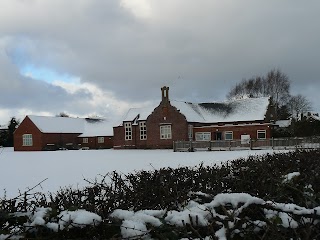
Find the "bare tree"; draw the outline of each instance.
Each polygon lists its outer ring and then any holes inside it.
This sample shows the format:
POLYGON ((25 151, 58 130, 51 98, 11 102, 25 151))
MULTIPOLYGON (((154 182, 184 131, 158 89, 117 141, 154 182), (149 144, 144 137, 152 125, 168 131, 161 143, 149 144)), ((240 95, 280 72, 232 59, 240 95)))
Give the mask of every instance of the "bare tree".
POLYGON ((236 86, 231 89, 227 95, 227 98, 230 99, 234 98, 238 99, 236 98, 241 98, 245 95, 246 95, 245 85, 245 81, 247 80, 243 79, 241 83, 236 84, 236 86))
POLYGON ((237 98, 242 98, 243 96, 256 97, 264 97, 268 96, 271 97, 276 111, 276 115, 275 118, 277 119, 283 106, 286 105, 290 97, 290 82, 288 76, 280 71, 278 68, 273 70, 269 71, 265 77, 259 76, 253 77, 249 79, 244 79, 238 84, 228 93, 227 97, 228 99, 237 98))
POLYGON ((269 72, 265 80, 266 81, 267 91, 268 95, 272 98, 276 110, 276 114, 278 114, 278 110, 281 106, 286 105, 290 97, 290 83, 288 77, 278 69, 276 70, 274 69, 269 72))
POLYGON ((289 92, 290 88, 290 83, 288 77, 283 73, 279 70, 274 69, 267 73, 266 77, 260 76, 253 77, 248 79, 244 79, 233 88, 230 91, 227 96, 229 99, 232 98, 243 97, 240 95, 246 95, 252 97, 257 97, 268 96, 272 97, 274 103, 280 106, 286 104, 289 98, 290 94, 289 92))
POLYGON ((306 99, 306 97, 305 97, 300 94, 299 94, 295 96, 292 96, 288 102, 288 106, 292 117, 296 119, 299 119, 299 116, 303 113, 304 113, 308 112, 312 110, 311 102, 306 99))
POLYGON ((228 99, 235 98, 241 98, 244 96, 254 97, 258 97, 267 96, 267 89, 264 78, 260 76, 256 76, 249 79, 243 79, 241 83, 237 84, 236 85, 235 87, 231 89, 227 96, 228 99))

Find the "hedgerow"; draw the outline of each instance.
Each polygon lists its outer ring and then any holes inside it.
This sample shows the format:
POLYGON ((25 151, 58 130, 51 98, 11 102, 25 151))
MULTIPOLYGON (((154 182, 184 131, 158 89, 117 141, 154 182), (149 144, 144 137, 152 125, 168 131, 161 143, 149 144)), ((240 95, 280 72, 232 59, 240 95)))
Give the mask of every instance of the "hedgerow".
POLYGON ((38 188, 33 188, 12 199, 0 198, 0 239, 138 239, 142 238, 165 239, 279 239, 316 239, 320 237, 320 150, 298 151, 252 156, 235 160, 219 165, 206 166, 202 164, 195 167, 165 168, 151 171, 142 171, 126 174, 120 174, 116 171, 108 173, 93 180, 86 180, 89 186, 83 189, 62 188, 57 192, 51 193, 35 192, 38 188), (81 212, 85 211, 86 216, 92 216, 92 221, 84 224, 75 219, 81 212))

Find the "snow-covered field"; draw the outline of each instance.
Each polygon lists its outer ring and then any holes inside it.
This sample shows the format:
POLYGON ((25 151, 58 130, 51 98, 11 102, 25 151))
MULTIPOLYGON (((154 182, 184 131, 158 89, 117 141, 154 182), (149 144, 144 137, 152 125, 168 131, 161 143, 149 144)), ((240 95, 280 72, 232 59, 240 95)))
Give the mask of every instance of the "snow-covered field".
POLYGON ((0 197, 4 196, 4 189, 8 197, 13 197, 17 196, 19 190, 24 191, 36 185, 43 180, 47 179, 35 190, 45 192, 52 192, 57 191, 61 187, 71 186, 75 188, 84 186, 88 183, 83 179, 93 179, 100 174, 102 175, 115 170, 124 174, 133 171, 158 169, 164 167, 197 166, 202 162, 206 165, 210 165, 217 164, 241 157, 246 157, 249 155, 264 154, 273 150, 248 151, 214 152, 174 152, 170 150, 90 150, 43 152, 14 152, 12 148, 0 148, 0 197))
MULTIPOLYGON (((206 165, 220 164, 229 160, 252 155, 258 155, 274 152, 270 150, 250 151, 192 152, 175 153, 171 150, 103 150, 40 152, 14 152, 12 148, 0 148, 0 189, 6 189, 8 198, 18 195, 18 189, 24 191, 36 185, 44 179, 48 179, 35 189, 44 192, 53 192, 62 187, 69 186, 81 188, 88 183, 83 179, 93 179, 100 174, 102 175, 115 170, 124 174, 133 171, 158 169, 164 167, 196 166, 202 163, 206 165)), ((183 227, 187 224, 193 224, 201 226, 211 226, 213 221, 220 229, 214 232, 214 236, 220 240, 226 240, 228 232, 233 234, 241 232, 235 223, 244 209, 255 203, 265 215, 265 220, 257 219, 251 215, 247 217, 247 222, 240 227, 245 230, 252 225, 257 233, 264 229, 269 221, 276 218, 281 219, 279 224, 285 229, 297 229, 300 223, 293 216, 304 218, 306 222, 315 225, 319 223, 312 218, 305 218, 304 215, 320 214, 320 206, 310 209, 293 204, 278 203, 273 201, 267 201, 245 193, 223 193, 213 196, 199 192, 192 194, 205 195, 212 198, 212 202, 201 204, 193 200, 177 211, 146 209, 135 212, 125 209, 115 209, 110 216, 115 219, 123 221, 120 228, 122 237, 135 239, 140 236, 146 239, 150 238, 148 226, 159 227, 163 224, 173 225, 183 227), (216 212, 216 208, 231 204, 232 208, 226 216, 216 212), (225 220, 230 229, 225 230, 225 220)), ((27 216, 29 220, 23 226, 28 226, 31 230, 35 226, 41 225, 56 232, 67 228, 98 224, 103 220, 101 216, 83 209, 61 211, 59 215, 48 220, 47 215, 53 209, 40 207, 36 208, 34 212, 16 213, 20 216, 27 216)), ((17 237, 23 237, 22 230, 18 227, 5 234, 0 234, 0 240, 7 239, 12 236, 17 237)), ((298 172, 293 172, 283 176, 285 182, 289 182, 293 178, 301 174, 298 172)), ((213 239, 208 236, 203 239, 213 239)), ((1 192, 0 197, 5 193, 1 192)))

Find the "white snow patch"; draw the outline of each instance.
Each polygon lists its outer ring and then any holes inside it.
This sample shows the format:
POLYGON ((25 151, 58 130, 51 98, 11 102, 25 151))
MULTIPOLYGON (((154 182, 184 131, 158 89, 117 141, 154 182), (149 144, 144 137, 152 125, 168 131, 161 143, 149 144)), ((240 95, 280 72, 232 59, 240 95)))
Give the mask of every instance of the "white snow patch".
POLYGON ((43 225, 47 222, 44 219, 45 215, 50 211, 51 211, 51 208, 46 208, 40 207, 42 208, 36 208, 36 209, 33 215, 32 214, 31 221, 33 221, 29 224, 26 225, 33 226, 39 225, 43 225))
POLYGON ((290 173, 284 176, 284 178, 283 182, 285 183, 290 181, 295 177, 300 176, 300 172, 294 172, 290 173))
POLYGON ((111 215, 110 213, 110 217, 115 218, 122 220, 123 220, 121 227, 121 233, 123 238, 133 238, 148 237, 148 232, 146 224, 150 224, 153 226, 158 227, 162 224, 160 220, 157 218, 162 218, 166 211, 164 210, 143 210, 135 212, 126 210, 116 209, 111 215))
POLYGON ((80 210, 72 211, 65 211, 61 212, 58 216, 60 229, 64 229, 67 224, 70 227, 83 227, 87 225, 95 225, 99 224, 102 220, 102 218, 98 215, 94 213, 86 211, 87 210, 78 209, 80 210))

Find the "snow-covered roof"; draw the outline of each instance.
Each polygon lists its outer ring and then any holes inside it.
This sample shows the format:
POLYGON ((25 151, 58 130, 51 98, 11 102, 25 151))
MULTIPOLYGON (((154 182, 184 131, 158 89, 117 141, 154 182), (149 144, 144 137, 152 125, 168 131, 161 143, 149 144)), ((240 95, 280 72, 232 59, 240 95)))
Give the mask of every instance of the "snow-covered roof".
POLYGON ((81 118, 59 117, 44 116, 40 116, 28 115, 28 116, 32 122, 36 125, 39 130, 44 133, 82 133, 84 130, 84 120, 81 118))
POLYGON ((269 97, 263 97, 261 98, 250 98, 228 101, 223 102, 201 103, 191 103, 185 102, 171 101, 171 104, 177 108, 183 114, 184 114, 188 122, 216 123, 217 122, 228 122, 247 121, 264 120, 266 115, 267 110, 269 105, 269 97))
POLYGON ((78 137, 86 137, 105 136, 113 136, 113 128, 114 124, 109 121, 108 121, 105 119, 86 119, 86 121, 84 123, 84 132, 78 137))
POLYGON ((313 112, 305 112, 307 113, 302 113, 302 116, 301 114, 300 118, 302 117, 306 117, 308 119, 320 120, 319 113, 313 112))
POLYGON ((104 119, 76 118, 65 117, 61 117, 39 116, 29 115, 30 120, 34 123, 41 132, 46 133, 78 133, 82 136, 90 137, 99 136, 113 136, 113 127, 112 129, 113 124, 104 119))
MULTIPOLYGON (((138 108, 133 108, 129 109, 127 113, 122 120, 123 121, 130 121, 136 123, 136 120, 142 120, 142 121, 146 120, 148 116, 152 113, 156 106, 148 106, 150 107, 138 108)), ((120 126, 122 123, 121 121, 120 126)))
POLYGON ((287 120, 279 120, 275 122, 275 126, 276 125, 281 128, 289 127, 291 124, 291 119, 287 120))
MULTIPOLYGON (((262 97, 260 98, 250 98, 234 100, 222 102, 198 103, 194 103, 171 100, 170 102, 172 106, 176 107, 186 118, 188 122, 212 123, 223 122, 230 122, 249 121, 264 120, 266 115, 269 104, 269 97, 262 97)), ((149 107, 147 108, 133 108, 129 110, 123 121, 127 121, 146 120, 148 116, 152 113, 155 107, 149 107)))

